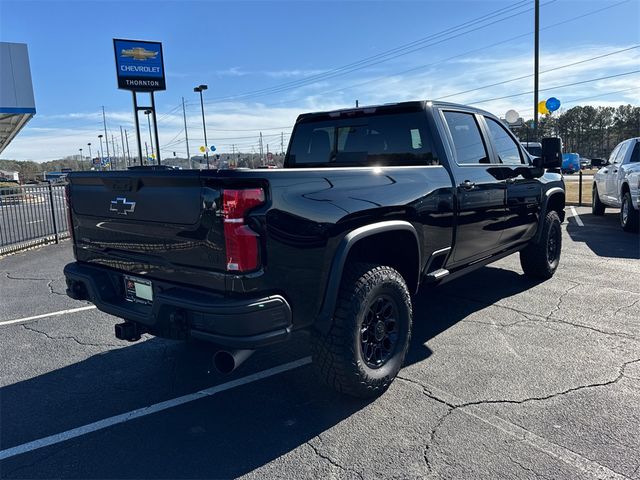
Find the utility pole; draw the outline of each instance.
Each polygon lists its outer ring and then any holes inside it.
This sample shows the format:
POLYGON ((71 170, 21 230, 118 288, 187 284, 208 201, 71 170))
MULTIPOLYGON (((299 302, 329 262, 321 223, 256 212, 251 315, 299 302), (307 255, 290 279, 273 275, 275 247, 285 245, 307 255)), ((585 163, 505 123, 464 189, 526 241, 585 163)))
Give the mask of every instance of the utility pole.
POLYGON ((83 148, 79 148, 80 156, 80 160, 79 164, 80 170, 84 170, 82 164, 83 154, 82 156, 83 148))
POLYGON ((100 141, 100 169, 102 172, 103 168, 103 162, 105 157, 104 156, 103 144, 102 140, 103 136, 101 133, 98 137, 100 141))
POLYGON ((281 132, 281 154, 284 155, 284 134, 285 133, 281 132))
POLYGON ((535 34, 534 37, 534 141, 538 142, 538 113, 539 91, 539 7, 540 9, 539 0, 535 0, 534 29, 535 34))
MULTIPOLYGON (((123 155, 123 161, 125 156, 124 138, 122 126, 120 126, 121 143, 123 152, 122 157, 123 155)), ((129 162, 127 157, 127 167, 129 163, 129 162)), ((124 161, 123 162, 124 164, 124 161)))
POLYGON ((189 148, 188 133, 187 128, 186 113, 185 106, 184 97, 182 97, 182 103, 183 115, 185 134, 185 138, 187 153, 187 155, 190 167, 193 168, 192 160, 191 160, 189 148))
MULTIPOLYGON (((110 157, 109 146, 107 130, 106 123, 106 119, 104 106, 102 106, 103 125, 104 127, 104 135, 107 151, 107 155, 108 159, 110 157)), ((113 169, 113 165, 111 161, 111 159, 109 159, 110 170, 111 169, 113 169)))
POLYGON ((146 140, 145 143, 145 148, 146 158, 146 162, 144 163, 148 164, 149 159, 148 146, 146 140))
POLYGON ((128 140, 128 132, 129 131, 125 130, 125 134, 126 146, 127 154, 128 164, 130 164, 130 154, 128 140))
MULTIPOLYGON (((116 169, 117 167, 117 157, 115 141, 113 133, 112 135, 112 147, 114 156, 114 160, 116 163, 116 169)), ((108 140, 107 143, 108 145, 108 140)))
POLYGON ((260 159, 261 163, 263 163, 263 141, 262 132, 260 132, 259 141, 260 159))
POLYGON ((91 142, 88 142, 87 144, 89 148, 89 157, 90 169, 93 165, 92 153, 91 148, 91 142))
POLYGON ((355 104, 356 108, 359 108, 359 103, 358 99, 356 99, 355 104))
POLYGON ((203 127, 204 137, 205 156, 208 170, 210 167, 209 157, 208 153, 209 149, 209 145, 207 144, 207 140, 206 127, 204 106, 203 99, 203 94, 202 92, 208 89, 208 86, 203 84, 196 87, 194 87, 194 92, 199 93, 200 97, 201 108, 202 116, 203 127))

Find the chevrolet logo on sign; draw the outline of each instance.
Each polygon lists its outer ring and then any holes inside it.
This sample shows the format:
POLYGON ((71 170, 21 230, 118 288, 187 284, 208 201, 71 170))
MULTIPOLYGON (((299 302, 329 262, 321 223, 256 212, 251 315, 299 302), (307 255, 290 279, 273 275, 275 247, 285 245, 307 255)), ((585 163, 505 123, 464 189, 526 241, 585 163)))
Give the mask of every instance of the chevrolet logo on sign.
POLYGON ((121 57, 127 57, 135 59, 135 60, 144 61, 151 58, 155 59, 160 52, 148 50, 144 48, 140 47, 136 47, 129 49, 121 49, 121 57))
POLYGON ((129 201, 124 197, 117 197, 110 202, 110 211, 115 212, 121 215, 126 215, 135 211, 136 202, 129 201))

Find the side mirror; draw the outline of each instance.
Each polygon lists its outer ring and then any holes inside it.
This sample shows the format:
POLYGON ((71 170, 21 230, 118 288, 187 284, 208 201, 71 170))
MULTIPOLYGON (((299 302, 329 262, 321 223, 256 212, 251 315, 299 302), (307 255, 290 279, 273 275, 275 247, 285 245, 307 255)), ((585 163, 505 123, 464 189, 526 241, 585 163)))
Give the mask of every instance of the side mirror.
POLYGON ((562 167, 562 143, 560 137, 550 137, 541 139, 542 151, 542 157, 534 159, 534 166, 542 168, 553 169, 562 167))

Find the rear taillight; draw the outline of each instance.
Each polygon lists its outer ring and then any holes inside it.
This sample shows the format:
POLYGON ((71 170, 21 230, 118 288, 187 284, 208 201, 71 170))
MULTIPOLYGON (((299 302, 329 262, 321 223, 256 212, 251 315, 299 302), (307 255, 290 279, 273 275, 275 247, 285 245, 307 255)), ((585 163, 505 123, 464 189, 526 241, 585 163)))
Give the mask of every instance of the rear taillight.
POLYGON ((68 228, 72 241, 76 242, 75 241, 73 225, 72 220, 72 206, 70 190, 70 184, 67 184, 64 189, 66 207, 67 221, 68 228))
POLYGON ((260 263, 259 235, 245 223, 246 214, 251 209, 265 202, 264 190, 260 188, 223 190, 223 205, 224 231, 226 250, 226 270, 243 272, 257 269, 260 263))

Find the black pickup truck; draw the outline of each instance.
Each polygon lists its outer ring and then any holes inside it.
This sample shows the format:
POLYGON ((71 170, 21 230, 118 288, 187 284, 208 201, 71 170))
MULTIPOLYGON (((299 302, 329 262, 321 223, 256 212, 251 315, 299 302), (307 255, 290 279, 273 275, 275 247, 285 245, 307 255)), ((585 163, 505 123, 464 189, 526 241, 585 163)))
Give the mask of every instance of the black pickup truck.
POLYGON ((560 256, 566 190, 559 172, 561 152, 560 139, 543 139, 543 157, 532 158, 499 119, 487 112, 455 104, 431 102, 402 103, 300 115, 295 125, 283 169, 178 171, 146 169, 115 172, 77 172, 69 175, 68 196, 75 262, 64 267, 69 297, 90 300, 101 310, 126 321, 115 326, 117 338, 135 341, 144 333, 175 339, 208 341, 222 349, 213 357, 220 371, 231 371, 257 348, 287 340, 297 329, 310 331, 314 364, 323 379, 338 391, 357 396, 379 395, 395 378, 407 352, 412 324, 412 297, 423 284, 445 282, 518 251, 525 275, 546 279, 554 275, 560 256))

